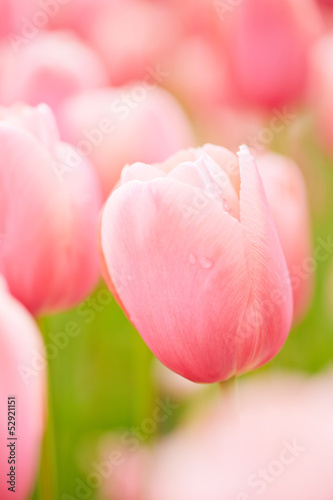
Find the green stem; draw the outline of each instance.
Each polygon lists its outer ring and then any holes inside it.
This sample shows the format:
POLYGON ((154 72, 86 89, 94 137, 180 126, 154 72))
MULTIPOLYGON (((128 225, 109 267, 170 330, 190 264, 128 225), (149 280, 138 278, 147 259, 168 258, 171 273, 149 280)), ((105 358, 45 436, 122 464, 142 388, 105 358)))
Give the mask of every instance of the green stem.
MULTIPOLYGON (((37 498, 40 500, 58 500, 57 462, 56 455, 55 433, 54 426, 54 417, 52 395, 52 382, 49 375, 48 381, 47 422, 42 444, 39 470, 37 486, 37 498)), ((42 332, 46 329, 47 322, 44 317, 44 321, 39 319, 38 323, 42 332)))
POLYGON ((55 446, 53 433, 53 429, 49 422, 45 433, 42 448, 41 458, 37 489, 38 487, 38 498, 41 500, 58 500, 57 490, 56 467, 55 446))

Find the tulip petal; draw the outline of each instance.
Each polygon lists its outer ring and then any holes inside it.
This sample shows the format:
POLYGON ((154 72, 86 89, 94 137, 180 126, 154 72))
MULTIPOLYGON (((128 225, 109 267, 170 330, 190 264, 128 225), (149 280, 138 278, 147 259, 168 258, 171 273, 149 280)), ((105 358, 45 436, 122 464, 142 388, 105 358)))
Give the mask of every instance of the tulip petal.
POLYGON ((308 310, 314 287, 314 269, 308 268, 299 276, 297 270, 307 264, 313 252, 311 243, 310 222, 306 192, 305 183, 299 168, 292 160, 274 153, 267 153, 257 158, 257 165, 262 179, 269 204, 276 226, 283 251, 286 258, 292 285, 294 302, 294 321, 300 319, 308 310))
POLYGON ((149 165, 144 163, 137 162, 135 163, 124 167, 121 173, 121 183, 123 184, 130 181, 135 180, 149 181, 155 178, 162 177, 166 177, 165 173, 154 166, 149 165))
POLYGON ((224 170, 226 174, 228 174, 230 181, 234 188, 235 193, 239 193, 240 188, 240 184, 239 163, 237 156, 227 149, 225 148, 208 143, 204 145, 202 149, 220 166, 220 168, 224 170))
POLYGON ((270 360, 281 348, 290 330, 293 310, 293 300, 289 275, 285 259, 266 197, 262 182, 253 157, 246 146, 242 146, 239 155, 241 181, 240 202, 240 221, 246 233, 249 248, 247 253, 248 267, 251 284, 251 289, 241 329, 238 333, 236 372, 248 371, 249 367, 258 367, 270 360))

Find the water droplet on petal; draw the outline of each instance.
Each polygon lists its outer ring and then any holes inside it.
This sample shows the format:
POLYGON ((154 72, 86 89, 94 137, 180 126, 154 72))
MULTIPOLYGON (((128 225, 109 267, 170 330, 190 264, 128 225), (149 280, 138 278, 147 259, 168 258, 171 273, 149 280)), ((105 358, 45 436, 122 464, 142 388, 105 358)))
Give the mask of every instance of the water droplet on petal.
POLYGON ((193 265, 196 264, 197 260, 196 256, 194 254, 190 253, 189 258, 189 263, 193 265))
POLYGON ((209 269, 213 267, 214 263, 211 259, 206 257, 202 257, 200 260, 200 264, 203 269, 209 269))

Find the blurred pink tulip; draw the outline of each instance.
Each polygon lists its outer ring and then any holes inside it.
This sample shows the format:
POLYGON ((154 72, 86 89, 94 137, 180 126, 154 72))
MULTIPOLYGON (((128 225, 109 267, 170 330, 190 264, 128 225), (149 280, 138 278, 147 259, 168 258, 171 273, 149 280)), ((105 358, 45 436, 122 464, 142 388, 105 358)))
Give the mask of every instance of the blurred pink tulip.
POLYGON ((149 163, 163 160, 178 150, 195 144, 191 127, 185 115, 177 101, 166 91, 156 87, 150 82, 139 82, 135 85, 122 87, 118 89, 109 88, 88 92, 74 97, 65 103, 61 112, 60 127, 63 137, 88 156, 96 168, 101 182, 104 196, 106 198, 120 177, 121 170, 126 164, 141 161, 149 163))
POLYGON ((46 370, 34 370, 33 359, 39 356, 45 357, 42 338, 33 320, 21 304, 11 297, 6 289, 5 282, 0 276, 0 378, 1 382, 0 397, 0 437, 1 441, 0 454, 0 496, 1 500, 9 500, 13 498, 23 500, 30 498, 37 474, 41 443, 46 417, 46 370), (14 395, 16 399, 15 423, 16 431, 15 438, 15 464, 7 462, 11 451, 8 446, 11 442, 8 430, 8 399, 14 395), (7 489, 12 486, 9 482, 10 466, 15 467, 15 493, 7 489))
POLYGON ((312 259, 312 247, 310 227, 310 222, 305 184, 302 174, 298 166, 290 159, 274 153, 267 153, 258 156, 257 161, 259 172, 262 178, 268 201, 275 223, 287 263, 292 285, 294 304, 294 319, 299 320, 308 309, 313 290, 314 274, 312 259))
POLYGON ((323 22, 327 31, 332 31, 333 25, 333 0, 317 0, 317 3, 319 7, 321 14, 323 22))
POLYGON ((84 38, 88 35, 91 23, 99 13, 101 9, 113 2, 115 3, 119 0, 20 0, 16 0, 12 2, 13 6, 15 21, 15 32, 18 34, 33 33, 42 29, 69 29, 76 32, 84 38))
POLYGON ((222 27, 219 16, 217 14, 214 0, 213 1, 201 0, 170 0, 169 3, 174 10, 174 15, 180 19, 182 27, 184 31, 184 37, 193 35, 197 35, 214 40, 216 36, 222 27))
POLYGON ((155 355, 168 367, 188 379, 198 382, 217 382, 257 368, 272 359, 280 350, 288 335, 292 316, 292 299, 290 282, 285 260, 254 159, 246 146, 241 148, 239 158, 224 148, 207 145, 196 150, 182 151, 159 165, 133 164, 122 171, 121 186, 112 193, 105 206, 101 220, 101 243, 103 272, 107 282, 132 322, 155 355))
MULTIPOLYGON (((187 500, 253 500, 261 498, 265 500, 331 500, 333 492, 331 460, 333 443, 332 421, 333 417, 333 373, 328 373, 312 380, 290 375, 267 376, 263 379, 251 379, 240 385, 239 398, 239 425, 229 416, 233 413, 228 400, 214 402, 198 412, 183 426, 153 446, 149 456, 144 447, 131 451, 130 442, 121 450, 119 445, 115 448, 124 461, 115 468, 103 488, 102 500, 187 500)), ((109 448, 107 457, 112 457, 114 448, 109 448)))
POLYGON ((332 95, 333 77, 333 33, 322 37, 314 47, 311 54, 311 77, 309 85, 309 98, 311 106, 316 118, 317 132, 318 137, 322 144, 333 154, 333 99, 332 95))
POLYGON ((12 7, 9 0, 0 0, 0 38, 5 36, 10 32, 12 25, 12 7))
POLYGON ((109 71, 110 80, 112 85, 121 85, 145 78, 148 71, 160 66, 165 71, 171 69, 164 66, 169 54, 176 48, 181 35, 180 25, 177 16, 172 12, 167 3, 156 4, 146 1, 123 1, 111 3, 107 9, 101 10, 91 27, 90 34, 91 43, 102 56, 109 71))
POLYGON ((11 293, 18 299, 34 314, 70 308, 91 292, 98 279, 98 258, 96 246, 96 228, 101 199, 98 181, 90 164, 81 158, 74 149, 59 141, 57 129, 52 113, 46 105, 41 105, 36 108, 0 108, 0 231, 1 235, 0 250, 0 272, 5 276, 11 293), (74 165, 72 158, 77 159, 74 165))
MULTIPOLYGON (((78 33, 82 37, 87 38, 90 33, 90 31, 95 19, 99 16, 101 11, 110 5, 119 3, 119 0, 66 0, 66 4, 59 9, 59 13, 50 20, 50 26, 54 29, 59 29, 68 28, 78 33)), ((129 0, 122 0, 122 4, 129 0)))
POLYGON ((188 107, 193 115, 197 115, 200 110, 212 109, 216 116, 216 107, 220 104, 230 99, 231 91, 226 57, 222 57, 221 50, 219 52, 214 45, 200 36, 192 36, 186 38, 177 46, 177 50, 170 55, 172 62, 169 64, 172 69, 164 84, 169 89, 188 107))
POLYGON ((250 108, 233 105, 216 105, 208 106, 201 110, 196 108, 197 112, 194 118, 195 128, 202 143, 209 141, 215 143, 219 143, 222 141, 225 146, 232 151, 237 151, 239 144, 246 143, 252 151, 261 151, 266 149, 267 141, 263 142, 262 131, 267 131, 266 125, 267 123, 267 113, 255 107, 250 108))
MULTIPOLYGON (((143 446, 139 447, 139 441, 134 437, 132 441, 134 445, 134 452, 123 445, 122 439, 116 435, 112 435, 100 441, 99 449, 101 460, 97 462, 99 466, 105 466, 106 475, 103 474, 102 490, 106 493, 99 492, 102 498, 106 500, 112 499, 113 500, 144 500, 142 493, 145 487, 146 474, 150 467, 151 455, 148 449, 143 446)), ((98 466, 98 472, 101 470, 98 466)))
POLYGON ((86 45, 70 32, 52 32, 40 34, 35 38, 7 48, 12 57, 7 59, 2 72, 2 80, 0 88, 0 102, 6 105, 11 105, 18 101, 22 101, 36 107, 40 102, 46 102, 56 114, 61 103, 67 98, 80 91, 105 85, 108 81, 106 71, 101 61, 91 48, 86 45))
POLYGON ((226 41, 230 58, 231 70, 235 85, 245 100, 268 107, 280 106, 290 101, 299 100, 305 89, 306 80, 308 73, 308 50, 311 43, 317 35, 321 33, 322 25, 314 0, 244 0, 230 12, 220 13, 226 17, 225 22, 227 29, 226 41))

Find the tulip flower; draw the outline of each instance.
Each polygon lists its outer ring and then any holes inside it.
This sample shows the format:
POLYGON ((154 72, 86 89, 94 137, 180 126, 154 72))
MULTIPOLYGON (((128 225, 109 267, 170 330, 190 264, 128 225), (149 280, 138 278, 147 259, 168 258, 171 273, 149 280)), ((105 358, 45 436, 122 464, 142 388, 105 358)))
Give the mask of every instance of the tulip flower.
POLYGON ((332 425, 333 413, 332 385, 333 377, 332 372, 311 379, 293 375, 274 375, 263 379, 251 377, 246 383, 240 385, 239 407, 242 425, 235 428, 234 420, 230 418, 228 401, 213 401, 190 416, 185 424, 158 442, 149 451, 142 445, 130 454, 133 441, 108 443, 105 438, 105 448, 109 445, 98 462, 112 466, 113 456, 123 457, 122 462, 114 468, 103 485, 103 498, 115 500, 180 500, 184 499, 199 500, 219 500, 223 499, 242 500, 253 500, 261 498, 265 500, 314 500, 329 500, 333 495, 331 460, 333 441, 332 425))
POLYGON ((332 58, 333 50, 333 34, 328 34, 320 39, 311 52, 311 78, 309 84, 309 99, 316 121, 316 131, 320 141, 332 155, 333 152, 333 120, 332 116, 333 101, 332 96, 333 74, 332 58))
POLYGON ((147 76, 147 71, 159 66, 165 71, 169 69, 165 64, 169 54, 175 50, 181 35, 181 25, 178 18, 167 3, 158 3, 143 1, 127 1, 110 2, 107 8, 101 9, 91 24, 89 37, 91 44, 102 57, 108 69, 111 84, 116 86, 143 79, 147 76))
POLYGON ((299 321, 308 309, 313 290, 314 274, 312 259, 312 248, 309 215, 305 183, 299 167, 290 159, 274 153, 265 153, 256 159, 258 168, 262 179, 270 208, 275 222, 282 248, 284 252, 290 276, 293 293, 294 309, 294 319, 299 321))
POLYGON ((6 36, 10 30, 11 29, 12 21, 12 7, 9 2, 9 0, 0 0, 0 38, 6 36))
POLYGON ((85 159, 79 157, 79 163, 71 164, 70 159, 76 150, 59 141, 57 129, 52 113, 46 105, 41 105, 36 108, 0 108, 0 231, 1 235, 0 248, 0 271, 6 279, 11 293, 18 299, 34 314, 65 309, 73 306, 91 292, 98 280, 98 254, 95 243, 98 214, 101 204, 99 185, 93 169, 85 159))
MULTIPOLYGON (((51 17, 49 24, 52 29, 68 29, 74 31, 79 34, 80 37, 86 38, 90 33, 91 27, 94 23, 94 20, 99 16, 100 12, 112 3, 118 3, 118 0, 71 0, 69 1, 65 0, 65 3, 61 5, 57 14, 51 17)), ((59 0, 44 0, 47 1, 57 2, 59 0)), ((124 0, 125 4, 128 0, 124 0)))
POLYGON ((40 102, 46 102, 56 114, 61 103, 70 96, 80 91, 105 85, 108 81, 106 71, 102 62, 90 47, 86 45, 70 32, 51 32, 41 34, 28 41, 24 37, 11 40, 8 50, 11 55, 5 63, 2 73, 2 80, 0 90, 1 103, 9 106, 17 101, 21 101, 36 107, 40 102))
POLYGON ((216 107, 223 102, 229 101, 232 94, 230 87, 230 78, 228 72, 226 57, 221 57, 221 49, 218 50, 213 44, 198 36, 186 37, 177 47, 177 50, 171 54, 173 66, 165 85, 187 105, 195 117, 199 111, 212 110, 212 114, 216 120, 216 115, 220 115, 223 111, 216 112, 216 107))
MULTIPOLYGON (((42 437, 45 425, 46 413, 46 370, 35 370, 34 359, 39 356, 45 357, 42 338, 33 320, 23 306, 9 294, 4 281, 0 275, 0 378, 1 382, 0 397, 0 438, 1 442, 0 451, 0 496, 2 500, 9 500, 13 498, 23 500, 30 499, 38 469, 38 464, 42 437), (15 413, 8 414, 8 398, 15 396, 15 413), (8 428, 12 429, 13 417, 15 421, 15 434, 10 436, 8 428), (16 462, 8 462, 9 457, 16 462), (16 491, 10 490, 11 486, 16 491)), ((13 398, 9 404, 13 409, 13 398)))
POLYGON ((94 0, 96 1, 87 0, 15 0, 15 3, 10 0, 0 0, 10 3, 13 16, 13 27, 10 35, 22 36, 26 38, 28 43, 40 32, 45 30, 68 29, 76 32, 81 36, 86 36, 89 30, 92 21, 99 12, 102 7, 110 4, 110 0, 94 0))
POLYGON ((205 0, 197 0, 194 2, 190 0, 170 0, 170 5, 174 10, 176 15, 181 21, 182 26, 186 35, 196 34, 202 37, 214 38, 214 34, 222 28, 219 16, 217 15, 216 8, 220 4, 212 2, 208 2, 205 0))
POLYGON ((333 23, 333 0, 317 0, 317 4, 318 4, 325 27, 326 32, 330 32, 332 31, 333 23))
POLYGON ((320 15, 315 2, 310 0, 245 0, 238 7, 226 7, 226 2, 222 2, 220 14, 224 17, 227 30, 226 42, 230 59, 230 66, 235 85, 243 99, 269 108, 276 106, 281 106, 291 101, 299 100, 300 96, 304 93, 306 81, 309 72, 308 61, 308 51, 311 44, 321 32, 322 26, 320 15))
MULTIPOLYGON (((133 436, 133 448, 124 446, 122 439, 115 435, 112 435, 102 441, 99 447, 101 458, 97 465, 102 465, 103 470, 110 472, 105 474, 104 479, 101 483, 101 498, 107 500, 111 498, 115 500, 139 500, 145 487, 147 472, 150 466, 151 456, 150 451, 144 446, 140 446, 139 439, 133 436)), ((99 474, 102 468, 97 468, 99 474)))
POLYGON ((240 149, 239 158, 224 148, 208 145, 202 148, 181 152, 158 166, 136 163, 122 170, 121 184, 109 197, 102 214, 100 239, 103 273, 109 286, 146 343, 162 363, 182 376, 196 382, 218 382, 257 368, 272 359, 282 347, 288 334, 292 317, 292 293, 286 262, 269 208, 263 186, 253 158, 246 146, 240 149))
POLYGON ((65 102, 60 115, 59 125, 63 138, 78 148, 82 154, 89 158, 97 170, 105 199, 118 181, 123 167, 128 163, 139 161, 150 163, 163 160, 180 149, 194 145, 195 141, 190 123, 177 101, 168 92, 157 87, 155 78, 159 76, 153 72, 147 81, 118 88, 108 88, 95 90, 77 95, 65 102))
POLYGON ((265 129, 267 122, 267 117, 265 113, 257 107, 253 108, 248 108, 226 105, 216 105, 214 106, 206 106, 205 109, 197 110, 194 118, 196 129, 200 138, 204 141, 208 140, 214 143, 219 143, 222 136, 224 142, 224 146, 233 151, 237 151, 239 144, 246 143, 250 149, 256 150, 261 150, 265 149, 265 144, 261 141, 260 131, 265 129))

